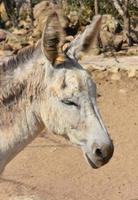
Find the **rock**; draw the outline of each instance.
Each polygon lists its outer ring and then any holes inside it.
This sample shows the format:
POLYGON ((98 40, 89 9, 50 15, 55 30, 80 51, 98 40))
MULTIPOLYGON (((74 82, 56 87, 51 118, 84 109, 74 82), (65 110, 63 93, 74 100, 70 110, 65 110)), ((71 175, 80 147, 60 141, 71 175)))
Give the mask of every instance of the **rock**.
POLYGON ((13 47, 9 44, 4 44, 4 46, 3 50, 6 51, 4 50, 9 51, 13 51, 13 47))
POLYGON ((115 74, 118 73, 119 69, 117 66, 113 66, 107 69, 110 71, 110 72, 115 74))
POLYGON ((22 19, 26 20, 26 19, 30 20, 31 23, 30 15, 31 11, 30 2, 27 0, 21 0, 23 1, 20 0, 20 3, 19 0, 16 0, 16 5, 19 9, 19 13, 20 19, 22 19), (18 2, 18 6, 17 4, 18 2))
MULTIPOLYGON (((39 17, 42 13, 43 12, 48 11, 48 9, 50 6, 50 4, 48 0, 46 0, 41 2, 37 4, 36 4, 33 10, 34 18, 36 19, 40 18, 39 17)), ((47 15, 45 12, 45 17, 47 15)))
POLYGON ((42 30, 43 30, 44 24, 50 11, 50 5, 49 1, 43 1, 39 3, 34 7, 33 12, 35 21, 34 23, 35 29, 36 27, 35 32, 37 32, 39 34, 41 34, 42 30))
POLYGON ((138 47, 136 46, 132 46, 132 47, 128 49, 127 54, 128 56, 133 55, 138 55, 138 47))
POLYGON ((27 30, 23 29, 13 29, 15 30, 11 33, 18 35, 26 35, 27 34, 27 30))
POLYGON ((131 37, 133 41, 133 43, 134 43, 138 44, 138 30, 131 30, 131 37))
POLYGON ((109 15, 103 15, 101 29, 100 34, 101 46, 102 46, 104 51, 111 50, 111 48, 117 51, 119 51, 121 48, 123 43, 123 39, 122 35, 116 34, 114 33, 118 32, 116 30, 118 26, 118 22, 113 16, 109 15))
POLYGON ((138 16, 133 16, 131 22, 134 29, 138 30, 138 16))
POLYGON ((108 51, 106 50, 111 49, 111 47, 113 44, 113 34, 110 32, 106 30, 101 30, 100 33, 100 39, 103 50, 104 51, 108 51))
POLYGON ((111 78, 113 80, 120 80, 121 78, 121 74, 120 73, 116 73, 112 75, 111 78))
POLYGON ((0 57, 3 57, 5 55, 4 51, 0 49, 0 57))
POLYGON ((85 26, 91 23, 91 19, 93 12, 91 8, 81 1, 77 1, 77 2, 76 6, 69 6, 66 0, 62 0, 62 8, 64 15, 68 17, 69 21, 68 28, 70 28, 71 32, 72 32, 71 35, 76 35, 83 25, 84 26, 85 26))
POLYGON ((70 42, 74 40, 74 37, 71 35, 67 36, 66 36, 65 40, 68 42, 70 42))
POLYGON ((12 26, 12 22, 8 20, 8 21, 5 22, 5 28, 8 29, 12 26))
POLYGON ((99 47, 97 46, 93 46, 89 49, 88 54, 90 55, 94 55, 95 56, 99 55, 101 51, 99 47))
MULTIPOLYGON (((9 50, 3 50, 5 51, 1 50, 0 51, 0 56, 4 58, 4 60, 8 57, 9 57, 13 55, 13 52, 9 50)), ((1 62, 2 62, 1 58, 0 61, 1 62)))
POLYGON ((121 35, 115 35, 113 42, 113 47, 116 51, 120 51, 122 47, 123 43, 123 36, 121 35))
MULTIPOLYGON (((33 33, 33 38, 35 38, 39 39, 41 35, 43 29, 47 18, 49 14, 50 12, 51 14, 52 8, 53 10, 52 5, 48 0, 44 1, 43 1, 39 3, 34 7, 34 12, 33 10, 34 16, 34 20, 35 18, 34 24, 34 28, 35 26, 33 33)), ((70 22, 68 18, 69 17, 63 16, 62 12, 61 12, 59 7, 57 7, 56 10, 57 13, 59 14, 61 26, 64 28, 65 32, 70 32, 71 28, 70 30, 69 24, 70 22), (69 29, 67 28, 68 26, 69 28, 69 29)))
POLYGON ((133 68, 129 70, 128 70, 127 74, 128 72, 128 77, 131 78, 135 77, 136 75, 136 69, 133 68))
POLYGON ((103 15, 102 20, 101 30, 108 31, 112 33, 115 33, 116 32, 116 28, 117 28, 119 23, 112 15, 106 14, 108 15, 103 15))
POLYGON ((28 30, 32 30, 32 24, 31 23, 26 21, 27 20, 20 20, 18 27, 19 28, 28 30))
POLYGON ((75 11, 70 11, 69 16, 68 14, 68 18, 70 19, 70 26, 76 26, 77 25, 79 21, 79 17, 78 12, 74 10, 75 11))
POLYGON ((70 46, 70 43, 68 42, 64 44, 62 48, 63 52, 64 51, 70 46))
POLYGON ((127 90, 126 89, 119 89, 119 93, 123 94, 124 96, 127 92, 127 90))
POLYGON ((6 39, 7 35, 7 33, 5 31, 1 30, 0 31, 0 42, 6 39))
POLYGON ((102 45, 104 51, 111 50, 120 51, 122 47, 123 43, 123 36, 118 34, 115 34, 117 35, 110 33, 112 32, 106 31, 100 31, 100 38, 102 45))
POLYGON ((18 50, 22 48, 22 43, 20 38, 16 36, 12 35, 8 35, 7 37, 6 44, 3 45, 11 48, 13 49, 11 50, 15 50, 13 51, 18 50))

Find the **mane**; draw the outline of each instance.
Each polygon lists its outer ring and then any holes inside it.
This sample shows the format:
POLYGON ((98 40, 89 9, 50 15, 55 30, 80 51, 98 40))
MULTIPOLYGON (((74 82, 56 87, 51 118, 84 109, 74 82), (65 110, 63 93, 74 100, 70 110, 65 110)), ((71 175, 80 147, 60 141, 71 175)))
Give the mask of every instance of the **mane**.
POLYGON ((15 116, 23 111, 25 105, 30 105, 33 100, 38 98, 41 91, 44 72, 43 68, 42 67, 38 67, 38 65, 33 65, 34 61, 40 58, 40 41, 37 45, 33 45, 25 48, 21 50, 18 54, 7 61, 0 65, 0 110, 1 114, 0 121, 0 127, 8 125, 8 127, 11 122, 11 126, 14 122, 15 116), (18 73, 18 67, 19 69, 19 76, 18 73))
POLYGON ((0 66, 0 106, 2 102, 7 102, 7 99, 11 99, 11 96, 14 96, 15 92, 16 94, 19 93, 20 95, 20 89, 22 89, 22 86, 24 81, 20 79, 20 77, 19 76, 18 82, 14 80, 14 73, 16 68, 20 67, 20 70, 24 70, 25 66, 25 63, 30 60, 33 56, 35 49, 37 49, 38 45, 38 43, 36 46, 34 45, 26 47, 20 50, 17 55, 16 55, 11 58, 6 62, 3 62, 0 66), (17 89, 18 91, 18 92, 16 91, 17 89))
POLYGON ((38 47, 34 45, 30 46, 24 48, 19 51, 17 55, 15 55, 7 61, 6 61, 1 64, 0 65, 0 77, 4 72, 4 74, 10 72, 11 72, 18 67, 19 64, 22 64, 29 60, 33 55, 34 50, 38 47))

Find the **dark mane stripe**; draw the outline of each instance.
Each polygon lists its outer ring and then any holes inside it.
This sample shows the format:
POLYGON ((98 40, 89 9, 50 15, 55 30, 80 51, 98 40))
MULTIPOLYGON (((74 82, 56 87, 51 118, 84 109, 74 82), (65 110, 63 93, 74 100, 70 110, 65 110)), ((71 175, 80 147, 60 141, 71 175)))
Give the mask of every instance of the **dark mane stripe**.
POLYGON ((34 45, 30 46, 24 48, 20 50, 18 54, 14 56, 7 61, 1 64, 0 65, 0 76, 3 72, 5 74, 6 72, 10 72, 17 68, 19 64, 25 63, 27 61, 33 56, 33 53, 36 48, 36 46, 34 45))

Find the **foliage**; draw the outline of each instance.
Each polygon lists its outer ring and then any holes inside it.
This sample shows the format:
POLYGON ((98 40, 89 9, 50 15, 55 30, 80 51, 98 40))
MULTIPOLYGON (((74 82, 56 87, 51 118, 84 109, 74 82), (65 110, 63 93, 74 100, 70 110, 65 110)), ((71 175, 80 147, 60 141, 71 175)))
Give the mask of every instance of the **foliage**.
MULTIPOLYGON (((109 1, 103 0, 99 0, 100 12, 100 14, 112 14, 114 16, 118 16, 118 14, 116 10, 113 6, 113 4, 111 0, 109 1)), ((88 8, 91 7, 92 10, 94 10, 94 0, 68 0, 68 4, 72 6, 73 8, 74 9, 80 6, 80 4, 82 4, 88 8)), ((138 6, 137 6, 138 4, 134 3, 130 3, 129 10, 131 16, 138 16, 138 6)))

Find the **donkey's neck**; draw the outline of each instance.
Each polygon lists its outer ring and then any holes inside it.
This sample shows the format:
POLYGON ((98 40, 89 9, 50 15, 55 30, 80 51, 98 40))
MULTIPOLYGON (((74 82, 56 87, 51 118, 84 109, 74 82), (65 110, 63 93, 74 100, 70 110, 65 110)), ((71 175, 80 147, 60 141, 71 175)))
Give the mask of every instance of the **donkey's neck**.
POLYGON ((24 53, 18 62, 19 57, 15 58, 14 63, 13 61, 9 61, 8 65, 13 63, 13 67, 5 65, 5 70, 1 71, 0 76, 0 137, 0 173, 6 164, 19 152, 29 143, 43 130, 44 126, 39 116, 39 107, 38 103, 44 90, 46 86, 45 81, 45 69, 44 65, 45 59, 43 55, 40 46, 30 53, 32 54, 26 58, 24 53))
POLYGON ((11 160, 22 150, 24 149, 24 147, 30 143, 44 128, 44 126, 43 124, 32 110, 31 109, 28 111, 24 111, 24 115, 22 115, 22 118, 17 122, 13 126, 10 130, 8 128, 3 130, 0 130, 0 173, 2 172, 4 168, 7 164, 11 160))

